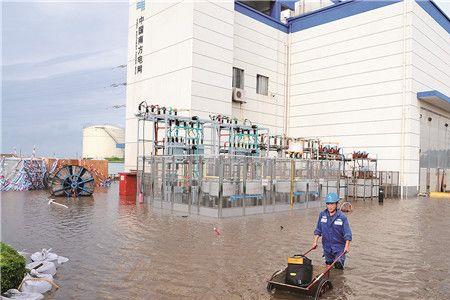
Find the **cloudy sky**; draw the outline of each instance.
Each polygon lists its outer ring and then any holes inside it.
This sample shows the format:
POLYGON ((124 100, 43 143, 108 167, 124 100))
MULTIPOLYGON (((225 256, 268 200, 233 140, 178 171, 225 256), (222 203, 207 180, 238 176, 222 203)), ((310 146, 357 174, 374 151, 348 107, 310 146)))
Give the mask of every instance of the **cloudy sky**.
POLYGON ((39 155, 75 156, 81 155, 82 139, 82 128, 87 125, 107 123, 124 126, 124 108, 115 109, 111 106, 125 103, 125 90, 124 86, 110 87, 127 81, 125 69, 116 67, 126 63, 127 32, 128 20, 128 2, 3 2, 2 11, 2 152, 12 152, 14 147, 23 153, 30 154, 35 144, 39 155))
MULTIPOLYGON (((67 157, 81 155, 82 139, 82 128, 87 125, 100 124, 110 124, 124 126, 124 109, 115 109, 111 106, 125 104, 125 90, 124 86, 110 87, 126 81, 125 69, 116 67, 126 63, 128 11, 128 1, 95 2, 91 1, 46 1, 42 2, 20 1, 2 1, 2 8, 2 103, 1 112, 2 152, 12 152, 13 148, 29 155, 36 144, 38 155, 67 157)), ((437 1, 443 10, 450 16, 450 0, 437 1)))

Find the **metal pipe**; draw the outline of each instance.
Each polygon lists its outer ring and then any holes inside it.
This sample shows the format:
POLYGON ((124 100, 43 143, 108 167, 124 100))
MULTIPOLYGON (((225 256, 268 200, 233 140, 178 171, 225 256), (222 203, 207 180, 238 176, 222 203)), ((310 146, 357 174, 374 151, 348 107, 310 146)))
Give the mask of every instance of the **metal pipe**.
POLYGON ((407 62, 407 56, 406 52, 407 48, 406 43, 407 41, 406 36, 407 32, 406 30, 407 24, 408 0, 404 0, 403 3, 403 53, 402 66, 403 70, 402 91, 402 108, 401 131, 401 168, 400 173, 401 171, 401 198, 404 198, 405 176, 405 131, 406 123, 405 110, 406 104, 407 74, 407 70, 406 66, 407 62))
POLYGON ((428 140, 427 159, 427 172, 426 193, 428 194, 430 193, 431 173, 430 167, 431 163, 431 124, 432 118, 430 117, 429 116, 427 120, 428 122, 428 140))
MULTIPOLYGON (((289 107, 290 103, 289 105, 290 87, 290 54, 291 36, 289 33, 287 37, 286 50, 286 68, 285 73, 286 71, 285 78, 285 110, 284 117, 283 130, 283 134, 288 137, 288 129, 289 107)), ((291 32, 291 23, 289 23, 289 28, 288 32, 291 32)))
POLYGON ((293 208, 294 196, 294 186, 295 168, 295 163, 294 159, 291 159, 290 180, 290 207, 293 208))

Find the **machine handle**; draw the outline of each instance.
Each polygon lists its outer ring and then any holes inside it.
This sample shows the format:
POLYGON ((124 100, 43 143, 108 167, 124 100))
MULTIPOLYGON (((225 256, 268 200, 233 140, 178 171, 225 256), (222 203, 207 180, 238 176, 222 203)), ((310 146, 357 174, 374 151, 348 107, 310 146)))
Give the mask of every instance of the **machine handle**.
POLYGON ((316 246, 312 247, 306 252, 302 255, 305 256, 313 250, 315 250, 317 248, 317 244, 316 246))
POLYGON ((306 289, 307 289, 311 288, 314 284, 324 276, 334 265, 347 251, 345 249, 333 262, 333 263, 328 266, 327 267, 324 271, 311 282, 306 289))

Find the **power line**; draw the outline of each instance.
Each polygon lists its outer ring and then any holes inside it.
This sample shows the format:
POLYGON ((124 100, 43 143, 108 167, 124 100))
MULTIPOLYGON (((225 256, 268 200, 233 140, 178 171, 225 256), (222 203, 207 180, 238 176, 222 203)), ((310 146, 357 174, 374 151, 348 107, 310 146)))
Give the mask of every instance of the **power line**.
POLYGON ((119 68, 123 68, 127 67, 127 64, 122 64, 120 65, 119 65, 115 67, 111 68, 114 69, 119 68))
POLYGON ((125 82, 121 83, 114 83, 109 86, 111 87, 116 87, 125 86, 128 84, 125 82))
POLYGON ((75 86, 69 86, 74 89, 69 89, 66 87, 61 87, 58 89, 48 89, 34 90, 27 93, 8 93, 4 87, 4 100, 10 100, 19 99, 17 100, 31 99, 35 100, 35 97, 41 97, 58 96, 67 95, 74 96, 84 94, 87 92, 94 91, 104 90, 107 92, 116 92, 112 90, 105 90, 110 87, 100 86, 96 86, 98 87, 86 85, 77 85, 75 86))

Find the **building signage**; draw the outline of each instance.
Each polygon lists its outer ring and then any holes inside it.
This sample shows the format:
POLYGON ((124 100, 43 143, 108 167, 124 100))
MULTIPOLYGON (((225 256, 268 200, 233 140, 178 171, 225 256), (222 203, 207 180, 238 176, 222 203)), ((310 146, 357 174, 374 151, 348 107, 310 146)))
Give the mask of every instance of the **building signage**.
POLYGON ((136 20, 136 30, 135 53, 135 74, 140 74, 143 70, 143 53, 144 31, 144 18, 145 4, 145 0, 138 0, 136 4, 137 15, 136 20))

